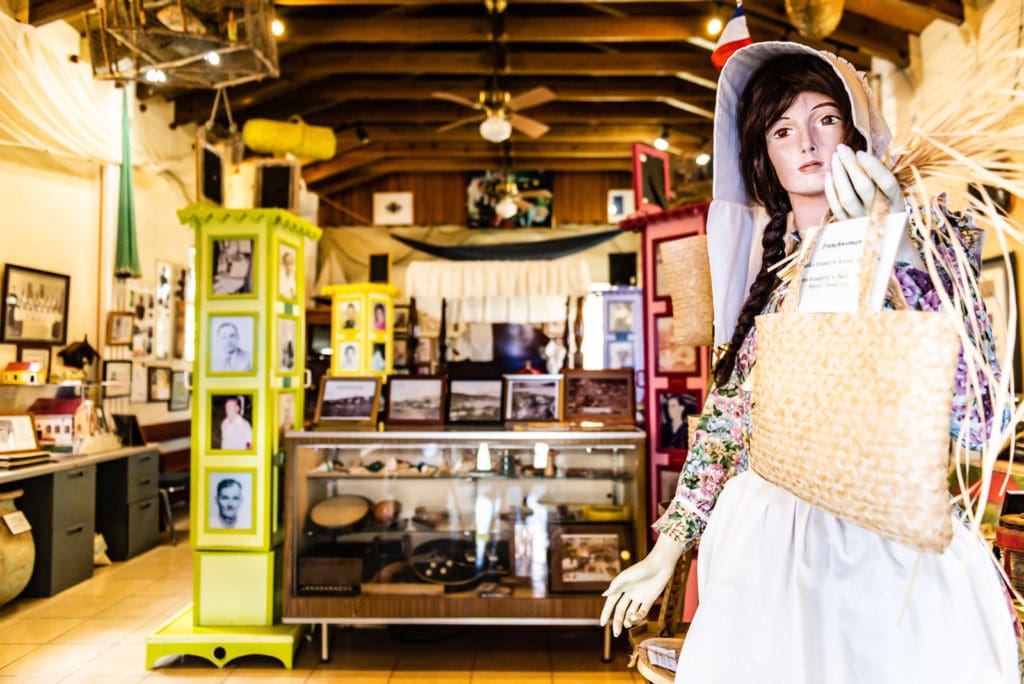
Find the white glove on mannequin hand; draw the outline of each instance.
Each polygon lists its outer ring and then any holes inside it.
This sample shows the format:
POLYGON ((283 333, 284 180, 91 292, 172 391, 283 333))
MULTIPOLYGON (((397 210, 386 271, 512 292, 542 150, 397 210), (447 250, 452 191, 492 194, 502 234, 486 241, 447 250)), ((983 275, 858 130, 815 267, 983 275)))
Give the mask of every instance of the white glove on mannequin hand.
POLYGON ((611 583, 608 589, 602 595, 607 597, 600 619, 601 627, 611 623, 613 633, 616 637, 621 634, 623 627, 627 629, 644 620, 652 605, 662 593, 673 573, 677 562, 683 551, 685 545, 671 539, 666 534, 660 534, 650 553, 642 560, 621 572, 611 583))
POLYGON ((884 165, 881 161, 872 155, 862 151, 855 152, 847 145, 839 145, 831 160, 831 172, 826 174, 825 183, 825 192, 833 215, 840 220, 868 215, 874 199, 876 188, 880 189, 890 202, 890 213, 901 212, 906 208, 902 190, 895 176, 884 165))

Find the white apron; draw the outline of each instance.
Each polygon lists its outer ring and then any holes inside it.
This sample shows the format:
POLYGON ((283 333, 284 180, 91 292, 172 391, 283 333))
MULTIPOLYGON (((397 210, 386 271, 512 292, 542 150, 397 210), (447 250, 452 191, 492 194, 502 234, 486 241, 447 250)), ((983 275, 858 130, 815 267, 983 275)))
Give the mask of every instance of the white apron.
POLYGON ((1012 615, 988 548, 960 524, 956 524, 952 543, 943 554, 921 553, 811 506, 749 471, 730 479, 721 494, 701 542, 698 566, 700 602, 680 656, 676 682, 688 684, 829 684, 938 683, 975 684, 1020 683, 1017 646, 1012 615))

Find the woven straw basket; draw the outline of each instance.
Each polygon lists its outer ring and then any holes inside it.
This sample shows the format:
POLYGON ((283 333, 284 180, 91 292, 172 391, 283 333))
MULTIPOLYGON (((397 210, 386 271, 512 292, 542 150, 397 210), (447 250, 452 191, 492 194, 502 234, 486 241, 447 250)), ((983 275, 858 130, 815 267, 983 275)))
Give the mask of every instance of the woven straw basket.
POLYGON ((710 270, 706 235, 695 235, 660 244, 665 271, 666 281, 671 297, 673 314, 673 335, 680 345, 708 346, 712 344, 713 305, 710 270))
POLYGON ((870 229, 860 279, 862 289, 859 313, 797 313, 801 267, 779 312, 756 318, 758 340, 750 463, 756 473, 812 505, 919 550, 942 552, 952 539, 952 522, 947 489, 953 387, 960 340, 945 314, 913 311, 867 311, 867 294, 882 228, 870 229))

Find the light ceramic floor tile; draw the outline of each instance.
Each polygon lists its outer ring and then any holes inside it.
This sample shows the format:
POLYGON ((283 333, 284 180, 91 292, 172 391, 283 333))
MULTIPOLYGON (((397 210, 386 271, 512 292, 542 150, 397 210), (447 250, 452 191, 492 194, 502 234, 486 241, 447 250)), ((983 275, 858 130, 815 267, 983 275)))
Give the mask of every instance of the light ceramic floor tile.
POLYGON ((505 672, 485 671, 474 670, 471 674, 471 684, 551 684, 552 680, 551 673, 547 671, 537 672, 521 672, 509 671, 505 672))
POLYGON ((78 586, 75 595, 81 597, 93 597, 105 599, 109 605, 112 594, 124 598, 134 595, 154 584, 157 580, 120 580, 106 577, 85 582, 78 586))
POLYGON ((114 644, 123 640, 141 626, 146 618, 97 619, 87 619, 78 625, 54 638, 50 643, 73 644, 114 644))
POLYGON ((71 645, 45 644, 0 669, 0 677, 5 677, 9 675, 24 676, 67 676, 77 671, 86 663, 97 655, 97 649, 87 645, 71 645))
POLYGON ((55 598, 33 610, 32 617, 37 618, 90 618, 111 604, 110 597, 102 597, 78 596, 71 596, 55 598))
POLYGON ((175 607, 180 605, 181 601, 178 597, 157 598, 145 596, 133 596, 119 601, 96 613, 93 617, 100 618, 146 617, 164 613, 170 614, 175 607))
POLYGON ((447 670, 427 670, 425 671, 394 671, 388 680, 388 684, 470 684, 472 675, 470 671, 447 670))
POLYGON ((78 674, 98 676, 113 675, 137 675, 141 677, 148 676, 149 672, 145 667, 145 645, 141 643, 125 643, 105 646, 100 650, 95 658, 86 663, 77 670, 78 674))
POLYGON ((19 620, 11 621, 4 629, 0 630, 0 644, 44 644, 83 622, 84 618, 41 618, 27 617, 19 620))
POLYGON ((389 681, 389 673, 385 672, 351 673, 342 673, 335 671, 328 671, 316 670, 310 674, 307 683, 328 684, 382 684, 389 681))
POLYGON ((34 675, 13 675, 0 677, 0 681, 4 684, 57 684, 65 679, 65 675, 44 675, 36 674, 34 675))
MULTIPOLYGON (((109 674, 90 674, 76 673, 60 680, 60 684, 136 684, 143 681, 149 674, 124 675, 118 674, 113 675, 109 674)), ((0 680, 4 682, 6 684, 6 680, 0 680)))

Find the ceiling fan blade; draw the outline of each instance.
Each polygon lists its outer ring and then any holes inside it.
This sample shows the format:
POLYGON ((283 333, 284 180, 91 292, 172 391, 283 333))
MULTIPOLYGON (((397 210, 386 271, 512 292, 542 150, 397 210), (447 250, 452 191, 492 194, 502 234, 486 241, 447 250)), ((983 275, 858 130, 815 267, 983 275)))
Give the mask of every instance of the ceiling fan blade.
POLYGON ((474 109, 481 109, 482 105, 462 96, 442 91, 436 91, 431 93, 431 97, 450 101, 474 109))
POLYGON ((523 133, 531 138, 538 138, 548 132, 549 126, 531 118, 518 114, 512 113, 509 120, 513 128, 523 133))
POLYGON ((509 109, 516 111, 521 111, 533 107, 545 104, 557 98, 556 93, 547 87, 541 86, 524 92, 511 98, 508 104, 509 109))
POLYGON ((459 119, 435 129, 435 132, 440 133, 448 131, 466 124, 478 121, 481 117, 479 115, 476 115, 460 119, 459 119))

